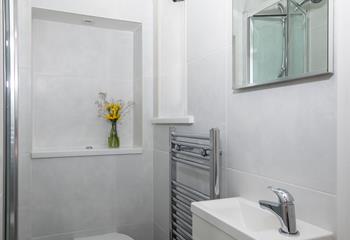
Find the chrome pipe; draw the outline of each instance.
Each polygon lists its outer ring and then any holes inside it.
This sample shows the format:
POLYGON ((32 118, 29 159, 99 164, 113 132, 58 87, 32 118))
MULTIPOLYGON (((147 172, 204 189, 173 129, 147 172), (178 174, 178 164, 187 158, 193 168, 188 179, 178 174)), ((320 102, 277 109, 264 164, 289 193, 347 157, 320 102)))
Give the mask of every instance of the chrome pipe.
POLYGON ((173 209, 177 212, 189 219, 192 219, 192 216, 180 208, 175 206, 173 206, 173 209))
POLYGON ((174 204, 178 204, 178 206, 184 208, 186 211, 191 212, 191 210, 190 206, 186 205, 185 203, 180 200, 176 198, 171 199, 176 203, 174 204))
POLYGON ((172 160, 176 162, 178 162, 182 164, 198 168, 204 170, 209 171, 210 169, 210 167, 208 165, 204 164, 197 163, 192 161, 186 160, 181 158, 173 157, 172 160))
MULTIPOLYGON (((173 230, 172 233, 181 240, 187 240, 175 230, 173 230)), ((172 237, 171 239, 173 239, 172 237)))
POLYGON ((192 134, 194 135, 188 134, 183 134, 179 133, 171 132, 171 136, 174 138, 187 138, 201 140, 209 140, 209 137, 204 135, 198 135, 192 134))
MULTIPOLYGON (((307 14, 307 13, 302 7, 302 5, 305 3, 298 4, 300 3, 298 3, 294 0, 289 0, 296 8, 304 14, 305 17, 307 14)), ((306 0, 306 2, 308 1, 310 0, 306 0)))
POLYGON ((201 199, 197 197, 193 197, 195 198, 186 195, 183 193, 175 189, 172 189, 173 194, 176 195, 180 196, 181 198, 185 199, 190 202, 194 202, 202 200, 201 199))
POLYGON ((252 17, 257 18, 262 17, 260 18, 269 17, 286 17, 289 15, 285 14, 255 14, 257 15, 253 15, 252 17))
POLYGON ((183 233, 183 236, 184 234, 187 238, 192 239, 192 234, 188 232, 185 228, 178 224, 179 223, 174 222, 174 226, 177 228, 178 232, 183 233))
POLYGON ((210 159, 209 157, 205 157, 199 154, 194 153, 185 151, 179 151, 175 149, 172 149, 172 152, 176 154, 180 154, 182 155, 196 158, 209 161, 210 159))
POLYGON ((183 219, 179 216, 175 214, 173 214, 173 218, 174 218, 182 224, 192 231, 192 226, 187 222, 185 222, 187 221, 183 219))
POLYGON ((210 150, 210 146, 205 144, 191 143, 183 141, 181 141, 173 140, 172 143, 177 145, 189 147, 201 149, 208 150, 210 150))
POLYGON ((173 212, 170 216, 174 216, 175 215, 177 216, 188 223, 188 224, 192 225, 192 217, 190 217, 187 215, 181 214, 180 212, 180 216, 177 212, 173 212))
POLYGON ((192 202, 178 198, 175 196, 172 197, 172 199, 176 202, 177 201, 181 202, 184 206, 185 204, 189 209, 191 206, 191 204, 192 202))
POLYGON ((220 198, 220 170, 221 172, 220 159, 221 154, 220 147, 220 130, 218 129, 211 129, 210 132, 210 141, 211 147, 213 150, 211 155, 210 186, 210 198, 212 199, 216 199, 220 198))
POLYGON ((18 46, 17 17, 17 0, 2 0, 3 47, 3 75, 4 111, 4 178, 3 225, 4 240, 18 240, 18 46))
POLYGON ((187 186, 174 180, 172 182, 173 186, 174 185, 178 188, 183 190, 189 193, 202 199, 203 200, 209 200, 210 198, 209 196, 198 191, 193 189, 193 188, 187 186))
POLYGON ((174 127, 170 127, 169 130, 169 194, 170 198, 169 205, 169 230, 168 235, 169 233, 169 239, 173 239, 174 237, 173 225, 173 221, 171 217, 173 212, 171 198, 174 192, 174 190, 172 187, 172 183, 171 183, 173 179, 176 179, 176 167, 174 163, 171 158, 172 154, 172 134, 175 130, 175 128, 174 127))

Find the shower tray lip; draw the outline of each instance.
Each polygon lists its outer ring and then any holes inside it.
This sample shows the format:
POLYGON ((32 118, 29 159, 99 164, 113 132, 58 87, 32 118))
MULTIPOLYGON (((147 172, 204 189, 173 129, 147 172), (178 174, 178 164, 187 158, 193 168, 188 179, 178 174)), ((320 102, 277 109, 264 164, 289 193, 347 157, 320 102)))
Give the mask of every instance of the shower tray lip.
POLYGON ((136 147, 123 147, 115 149, 107 148, 91 148, 93 149, 85 148, 74 148, 68 149, 70 148, 62 149, 41 149, 33 150, 31 153, 31 158, 34 159, 60 158, 73 157, 97 156, 120 155, 132 155, 141 154, 143 153, 143 149, 142 147, 138 147, 134 146, 136 147))

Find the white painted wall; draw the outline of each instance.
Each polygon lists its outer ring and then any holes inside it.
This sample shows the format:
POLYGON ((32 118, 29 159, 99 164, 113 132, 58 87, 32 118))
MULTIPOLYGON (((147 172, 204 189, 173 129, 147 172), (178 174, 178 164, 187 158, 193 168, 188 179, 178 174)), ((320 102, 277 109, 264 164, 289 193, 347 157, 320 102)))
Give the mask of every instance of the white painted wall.
POLYGON ((114 0, 92 1, 23 0, 19 0, 20 71, 20 180, 19 239, 71 239, 75 236, 79 236, 116 231, 128 234, 136 239, 153 240, 153 133, 150 121, 153 116, 153 8, 151 0, 114 0), (144 111, 137 117, 143 120, 143 143, 144 153, 139 155, 92 157, 60 158, 33 160, 30 157, 32 142, 32 133, 31 116, 32 112, 31 91, 32 87, 31 76, 32 69, 31 40, 31 6, 41 8, 122 20, 142 23, 142 35, 138 36, 142 41, 142 55, 137 55, 143 60, 142 76, 136 76, 143 86, 143 97, 144 111))
MULTIPOLYGON (((187 15, 188 27, 188 87, 189 113, 194 115, 196 122, 192 127, 179 127, 188 131, 205 132, 212 127, 218 127, 222 130, 223 162, 223 197, 242 196, 254 201, 261 199, 276 200, 274 195, 265 188, 270 185, 288 189, 296 198, 297 214, 299 218, 333 231, 336 231, 337 145, 337 88, 336 77, 307 80, 285 85, 279 85, 242 92, 232 92, 232 0, 219 1, 199 0, 188 1, 187 15)), ((167 179, 168 157, 168 129, 164 126, 156 126, 154 134, 155 158, 154 173, 156 177, 154 182, 155 196, 155 231, 155 239, 166 239, 168 226, 167 201, 168 186, 164 183, 167 179)), ((254 1, 236 1, 242 9, 254 6, 254 1)))

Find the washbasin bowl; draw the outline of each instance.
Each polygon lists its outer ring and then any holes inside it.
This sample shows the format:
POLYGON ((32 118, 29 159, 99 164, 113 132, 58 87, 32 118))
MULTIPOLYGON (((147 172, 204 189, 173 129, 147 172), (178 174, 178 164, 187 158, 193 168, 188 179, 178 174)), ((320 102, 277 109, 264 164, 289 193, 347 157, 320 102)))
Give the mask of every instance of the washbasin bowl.
MULTIPOLYGON (((265 210, 261 209, 257 203, 241 198, 229 198, 227 199, 213 200, 193 203, 191 207, 193 215, 193 234, 195 240, 205 240, 208 233, 202 234, 204 233, 202 228, 213 228, 210 232, 210 234, 216 231, 222 231, 223 233, 232 238, 221 238, 223 239, 246 240, 334 240, 333 234, 326 230, 300 220, 297 220, 297 227, 300 233, 298 235, 292 236, 279 233, 280 223, 275 215, 265 210), (208 227, 204 225, 208 223, 208 227)), ((209 238, 216 238, 215 234, 209 238)))

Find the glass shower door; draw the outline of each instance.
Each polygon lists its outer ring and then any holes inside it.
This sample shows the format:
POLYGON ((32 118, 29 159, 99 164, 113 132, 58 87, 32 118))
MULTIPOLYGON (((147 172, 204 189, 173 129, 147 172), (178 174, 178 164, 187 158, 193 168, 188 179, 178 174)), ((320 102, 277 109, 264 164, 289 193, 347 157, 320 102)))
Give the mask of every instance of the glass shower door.
POLYGON ((288 69, 289 75, 299 75, 308 72, 307 60, 308 58, 308 46, 307 17, 306 12, 302 12, 300 8, 296 7, 295 3, 288 1, 288 28, 289 34, 288 32, 289 37, 288 42, 288 69))
POLYGON ((285 16, 258 16, 256 17, 252 17, 251 22, 251 40, 250 59, 252 68, 251 69, 250 76, 252 83, 260 84, 272 81, 279 75, 281 71, 281 67, 284 60, 283 50, 284 46, 284 26, 285 16))
POLYGON ((249 84, 254 85, 264 84, 287 79, 291 76, 298 76, 308 71, 308 22, 307 12, 300 7, 294 0, 288 0, 286 1, 281 1, 249 17, 249 70, 249 84))

